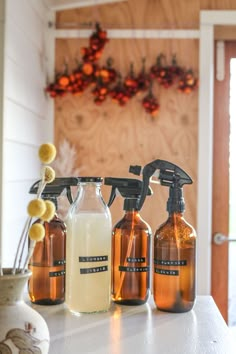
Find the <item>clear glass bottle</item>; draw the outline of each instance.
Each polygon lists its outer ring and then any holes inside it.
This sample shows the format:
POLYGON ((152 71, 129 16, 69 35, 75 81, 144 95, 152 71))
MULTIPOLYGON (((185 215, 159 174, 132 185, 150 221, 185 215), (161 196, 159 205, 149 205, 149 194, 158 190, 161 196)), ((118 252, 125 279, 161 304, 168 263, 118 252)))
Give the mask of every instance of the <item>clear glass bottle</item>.
MULTIPOLYGON (((65 257, 66 235, 66 224, 55 214, 54 218, 49 222, 44 222, 45 232, 45 237, 42 242, 37 242, 32 256, 29 263, 29 268, 32 272, 32 275, 29 280, 28 285, 28 290, 31 302, 36 304, 45 305, 53 305, 63 303, 65 299, 65 257)), ((47 196, 46 199, 54 202, 57 207, 57 202, 56 198, 47 196)))
POLYGON ((158 309, 170 312, 185 312, 191 310, 194 304, 196 295, 195 280, 196 282, 196 233, 193 227, 187 223, 183 216, 183 212, 179 211, 173 211, 169 213, 167 221, 163 224, 157 230, 154 236, 154 241, 153 290, 154 301, 158 309))
MULTIPOLYGON (((145 303, 148 298, 150 290, 150 246, 151 230, 149 226, 141 217, 138 210, 127 208, 124 217, 115 226, 113 230, 112 243, 112 300, 117 303, 128 305, 139 305, 145 303)), ((135 205, 137 201, 134 199, 135 205)))
POLYGON ((103 180, 101 177, 80 177, 78 194, 74 202, 70 208, 66 220, 68 230, 67 234, 66 255, 66 303, 69 309, 75 313, 90 313, 94 312, 107 311, 110 305, 111 279, 111 236, 112 228, 110 212, 102 197, 101 191, 101 187, 103 180))

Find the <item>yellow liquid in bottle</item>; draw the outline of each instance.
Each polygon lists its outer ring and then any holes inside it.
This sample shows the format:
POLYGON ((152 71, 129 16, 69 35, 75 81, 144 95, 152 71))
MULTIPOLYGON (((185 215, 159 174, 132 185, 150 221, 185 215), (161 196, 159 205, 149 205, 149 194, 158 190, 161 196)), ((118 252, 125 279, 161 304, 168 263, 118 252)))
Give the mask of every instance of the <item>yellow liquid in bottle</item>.
POLYGON ((87 313, 105 311, 109 310, 110 302, 111 280, 111 221, 106 215, 97 213, 80 213, 71 220, 67 221, 67 227, 66 268, 66 304, 71 311, 77 313, 87 313))

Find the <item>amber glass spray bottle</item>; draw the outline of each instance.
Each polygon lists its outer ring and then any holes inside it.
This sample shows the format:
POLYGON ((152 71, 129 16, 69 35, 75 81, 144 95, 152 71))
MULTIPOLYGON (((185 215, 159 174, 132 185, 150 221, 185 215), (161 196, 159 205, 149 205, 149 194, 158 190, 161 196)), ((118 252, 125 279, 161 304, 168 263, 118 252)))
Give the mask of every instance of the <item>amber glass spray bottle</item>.
MULTIPOLYGON (((113 227, 112 238, 112 299, 115 303, 127 305, 139 305, 145 303, 149 297, 150 287, 150 251, 151 229, 149 225, 142 219, 137 206, 137 202, 140 195, 142 182, 139 180, 124 178, 116 178, 108 177, 104 179, 104 184, 113 186, 108 206, 110 206, 114 200, 117 193, 124 198, 124 207, 125 213, 121 220, 113 227)), ((149 196, 152 192, 150 187, 147 192, 149 196)))
POLYGON ((196 273, 196 233, 194 229, 184 218, 185 204, 183 196, 183 184, 192 184, 192 179, 181 169, 177 166, 169 162, 161 160, 156 160, 145 166, 143 170, 143 177, 145 182, 144 193, 149 181, 150 176, 157 175, 161 185, 169 187, 169 198, 167 204, 168 218, 156 231, 154 237, 154 244, 153 251, 154 255, 153 274, 153 295, 156 306, 160 310, 171 312, 185 312, 191 310, 194 304, 196 295, 195 283, 196 273))
MULTIPOLYGON (((31 302, 40 305, 56 305, 64 302, 65 298, 65 253, 66 231, 66 226, 62 219, 56 213, 50 222, 44 222, 45 232, 45 237, 42 242, 37 243, 29 263, 29 268, 32 272, 28 285, 28 290, 31 302)), ((57 210, 57 199, 66 188, 67 192, 67 196, 70 203, 72 202, 72 198, 70 190, 70 185, 77 185, 77 179, 72 177, 73 178, 57 178, 51 183, 46 185, 41 197, 46 200, 51 200, 55 205, 57 210)), ((38 181, 30 188, 30 193, 36 194, 38 189, 38 181)))

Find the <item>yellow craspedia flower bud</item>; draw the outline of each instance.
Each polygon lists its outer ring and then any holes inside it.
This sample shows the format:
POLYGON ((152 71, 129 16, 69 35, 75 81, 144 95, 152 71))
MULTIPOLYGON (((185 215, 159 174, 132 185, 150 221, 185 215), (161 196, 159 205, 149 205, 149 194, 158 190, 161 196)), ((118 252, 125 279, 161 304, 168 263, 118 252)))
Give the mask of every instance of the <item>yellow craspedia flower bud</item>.
POLYGON ((29 230, 29 238, 32 240, 37 242, 43 240, 43 239, 45 236, 45 229, 43 225, 39 223, 36 223, 32 225, 29 230))
POLYGON ((55 204, 49 200, 45 200, 46 207, 46 211, 45 212, 40 218, 41 220, 49 222, 54 216, 55 215, 56 207, 55 209, 55 204))
POLYGON ((44 200, 40 199, 34 199, 30 201, 27 207, 27 211, 29 216, 32 217, 39 217, 39 218, 45 213, 46 209, 46 205, 44 200))
POLYGON ((38 154, 41 162, 44 164, 49 164, 55 159, 56 155, 56 147, 51 143, 44 143, 46 144, 42 144, 39 148, 38 154))
POLYGON ((44 169, 44 181, 47 183, 51 183, 55 178, 55 172, 53 168, 49 166, 46 166, 44 169))

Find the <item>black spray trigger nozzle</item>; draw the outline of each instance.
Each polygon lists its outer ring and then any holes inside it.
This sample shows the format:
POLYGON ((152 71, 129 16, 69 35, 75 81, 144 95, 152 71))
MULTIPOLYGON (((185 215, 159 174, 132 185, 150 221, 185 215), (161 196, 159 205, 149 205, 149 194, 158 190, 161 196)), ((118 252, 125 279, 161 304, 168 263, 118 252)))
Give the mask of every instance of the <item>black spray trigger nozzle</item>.
POLYGON ((108 207, 110 207, 114 201, 115 200, 116 196, 120 196, 121 194, 119 191, 119 189, 117 187, 113 186, 111 192, 109 200, 107 204, 108 207))
MULTIPOLYGON (((192 180, 188 174, 176 165, 168 161, 162 160, 157 159, 146 165, 141 169, 143 177, 143 182, 141 195, 139 201, 139 208, 141 208, 143 204, 146 197, 146 192, 148 188, 150 182, 159 183, 155 180, 151 177, 156 177, 160 182, 160 184, 165 186, 177 188, 181 188, 185 184, 191 184, 192 180)), ((135 166, 131 166, 130 171, 136 171, 135 166)))
MULTIPOLYGON (((105 177, 104 180, 104 184, 112 186, 110 197, 108 202, 108 206, 112 206, 111 205, 115 199, 115 197, 120 195, 121 196, 125 199, 125 204, 126 208, 132 208, 130 207, 137 209, 138 200, 139 200, 142 188, 142 181, 137 179, 125 178, 105 177)), ((150 187, 147 190, 147 194, 150 195, 152 194, 152 191, 150 187)))
POLYGON ((129 172, 134 174, 135 175, 140 175, 142 170, 142 167, 137 165, 133 165, 133 166, 131 165, 129 169, 129 172))
POLYGON ((112 186, 110 197, 108 203, 107 202, 108 207, 110 207, 115 199, 116 195, 116 187, 112 186))
POLYGON ((73 202, 73 200, 70 186, 66 186, 66 195, 70 204, 74 203, 73 202))
MULTIPOLYGON (((50 183, 46 184, 46 185, 41 195, 44 197, 50 197, 50 196, 55 198, 59 197, 66 189, 66 194, 69 202, 70 204, 74 202, 73 201, 71 190, 71 186, 78 186, 79 182, 77 177, 57 177, 50 183)), ((41 182, 41 180, 37 180, 31 187, 29 191, 30 194, 37 194, 39 186, 41 182)))
POLYGON ((149 185, 149 181, 151 177, 155 172, 157 168, 151 164, 147 164, 143 169, 141 166, 133 166, 131 165, 129 169, 129 172, 140 175, 142 172, 143 177, 143 181, 142 186, 140 197, 138 203, 138 208, 141 209, 145 200, 146 196, 148 192, 149 185))
POLYGON ((160 181, 160 171, 159 169, 154 172, 154 173, 150 178, 150 183, 158 184, 162 183, 160 181))

